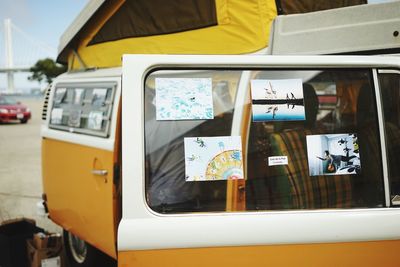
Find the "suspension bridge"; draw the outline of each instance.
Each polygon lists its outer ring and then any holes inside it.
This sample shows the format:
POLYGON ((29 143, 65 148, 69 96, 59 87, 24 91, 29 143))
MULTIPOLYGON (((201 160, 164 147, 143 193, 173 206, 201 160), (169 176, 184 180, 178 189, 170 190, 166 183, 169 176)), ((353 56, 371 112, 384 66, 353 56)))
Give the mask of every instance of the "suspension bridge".
POLYGON ((14 74, 17 72, 29 72, 29 69, 39 60, 47 57, 54 58, 56 55, 57 50, 31 36, 12 23, 11 19, 5 19, 2 25, 0 25, 0 73, 6 73, 7 79, 7 86, 6 90, 9 92, 15 92, 14 74))

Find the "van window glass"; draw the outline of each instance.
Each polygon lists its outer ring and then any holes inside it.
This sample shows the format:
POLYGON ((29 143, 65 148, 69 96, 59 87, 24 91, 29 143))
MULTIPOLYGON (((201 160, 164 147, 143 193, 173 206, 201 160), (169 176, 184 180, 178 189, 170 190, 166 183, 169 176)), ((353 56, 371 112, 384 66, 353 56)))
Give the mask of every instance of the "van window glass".
MULTIPOLYGON (((199 137, 230 136, 234 104, 241 71, 195 71, 167 72, 157 71, 147 78, 145 92, 145 114, 146 186, 148 203, 153 210, 164 213, 199 211, 225 211, 226 203, 227 182, 222 180, 210 182, 186 182, 185 177, 185 155, 184 146, 184 137, 199 137), (164 81, 173 83, 174 79, 184 79, 187 84, 205 81, 212 90, 212 99, 213 119, 173 120, 156 120, 156 106, 161 104, 156 102, 156 79, 170 79, 164 81)), ((200 103, 201 99, 195 99, 203 96, 200 94, 189 96, 189 99, 182 95, 182 101, 200 103)), ((175 95, 176 102, 181 101, 177 95, 175 95)), ((188 104, 183 102, 183 106, 188 104)))
MULTIPOLYGON (((252 210, 320 209, 325 208, 382 207, 384 202, 383 175, 376 106, 370 70, 323 70, 319 71, 261 71, 256 74, 257 79, 286 79, 301 78, 304 95, 305 121, 284 121, 251 123, 250 130, 248 161, 248 178, 246 182, 246 208, 252 210), (287 156, 287 164, 272 165, 268 161, 270 156, 287 156)), ((276 106, 278 110, 286 111, 293 108, 289 105, 276 106)))
POLYGON ((115 84, 89 85, 61 84, 56 86, 53 98, 53 103, 50 115, 50 121, 49 128, 67 131, 75 133, 92 135, 104 137, 108 137, 115 91, 115 84))
MULTIPOLYGON (((249 70, 251 79, 240 82, 242 71, 208 70, 155 71, 148 76, 145 85, 145 129, 146 193, 148 205, 154 210, 162 213, 234 211, 256 211, 312 209, 383 207, 384 199, 382 161, 375 98, 371 70, 332 70, 249 70), (189 102, 202 95, 194 94, 193 83, 206 82, 207 78, 211 87, 213 116, 209 117, 206 110, 201 111, 205 118, 191 117, 192 110, 199 108, 189 102), (234 136, 229 139, 223 139, 232 135, 232 124, 240 127, 240 138, 234 136), (244 99, 236 98, 240 83, 246 86, 244 99), (182 107, 192 107, 189 111, 182 107)), ((207 106, 208 99, 201 98, 202 107, 207 106)))
POLYGON ((384 114, 385 129, 387 152, 388 168, 390 183, 392 205, 400 205, 400 153, 400 105, 399 107, 400 99, 400 73, 398 70, 392 72, 380 73, 379 78, 384 114))

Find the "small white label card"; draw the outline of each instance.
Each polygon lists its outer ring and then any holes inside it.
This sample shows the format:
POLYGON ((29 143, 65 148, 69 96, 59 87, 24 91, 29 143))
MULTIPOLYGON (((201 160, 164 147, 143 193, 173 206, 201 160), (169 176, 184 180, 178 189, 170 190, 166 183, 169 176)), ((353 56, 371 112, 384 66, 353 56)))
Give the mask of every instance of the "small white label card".
POLYGON ((288 165, 288 157, 286 156, 270 156, 272 157, 268 157, 268 166, 284 165, 288 165))
POLYGON ((41 262, 41 266, 44 267, 60 267, 61 265, 61 261, 60 256, 55 257, 46 259, 42 259, 41 262))
POLYGON ((155 78, 156 98, 156 120, 190 120, 213 119, 214 117, 212 91, 212 78, 155 78))

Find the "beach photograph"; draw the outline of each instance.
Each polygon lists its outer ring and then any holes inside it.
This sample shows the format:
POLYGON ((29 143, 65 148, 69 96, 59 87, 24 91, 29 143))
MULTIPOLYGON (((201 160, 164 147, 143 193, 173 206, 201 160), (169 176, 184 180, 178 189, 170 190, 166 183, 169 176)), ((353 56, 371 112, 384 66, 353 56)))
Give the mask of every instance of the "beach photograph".
POLYGON ((305 120, 305 116, 304 101, 302 81, 301 79, 284 79, 278 80, 256 79, 251 81, 252 111, 252 117, 254 122, 273 121, 290 121, 305 120))

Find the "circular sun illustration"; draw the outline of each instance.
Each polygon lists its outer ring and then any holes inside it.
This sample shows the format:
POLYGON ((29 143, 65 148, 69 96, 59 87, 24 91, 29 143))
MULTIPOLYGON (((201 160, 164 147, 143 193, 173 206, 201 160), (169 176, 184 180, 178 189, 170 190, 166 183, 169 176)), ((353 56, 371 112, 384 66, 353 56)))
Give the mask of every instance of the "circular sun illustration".
POLYGON ((224 180, 243 179, 242 158, 240 150, 228 150, 222 152, 211 159, 207 166, 206 173, 206 180, 224 180))

